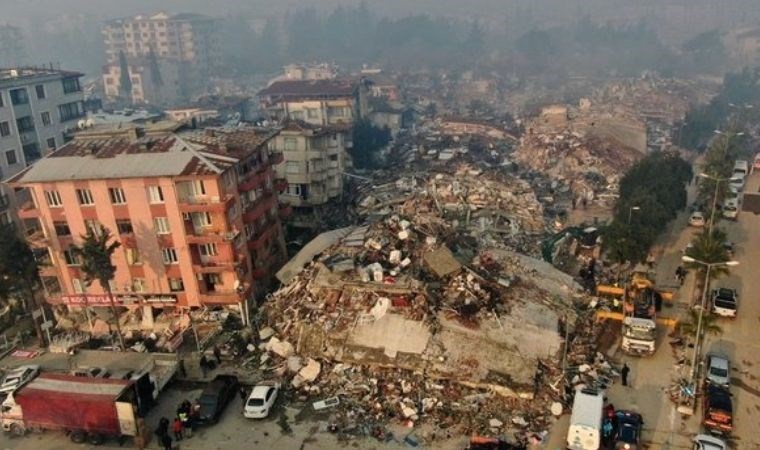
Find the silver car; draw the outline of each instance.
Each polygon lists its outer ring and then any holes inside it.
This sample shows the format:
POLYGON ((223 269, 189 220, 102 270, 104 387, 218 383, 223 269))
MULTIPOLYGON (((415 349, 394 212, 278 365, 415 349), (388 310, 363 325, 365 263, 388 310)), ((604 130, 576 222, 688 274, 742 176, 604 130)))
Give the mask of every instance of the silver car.
POLYGON ((38 374, 40 369, 38 365, 25 365, 12 370, 6 374, 0 383, 0 393, 9 393, 13 391, 31 380, 38 374))
POLYGON ((715 354, 708 354, 707 358, 706 379, 707 383, 714 385, 728 388, 730 384, 730 362, 726 357, 715 354))
POLYGON ((728 448, 725 442, 719 438, 709 435, 704 434, 700 434, 695 436, 693 440, 694 444, 693 450, 727 450, 728 448))

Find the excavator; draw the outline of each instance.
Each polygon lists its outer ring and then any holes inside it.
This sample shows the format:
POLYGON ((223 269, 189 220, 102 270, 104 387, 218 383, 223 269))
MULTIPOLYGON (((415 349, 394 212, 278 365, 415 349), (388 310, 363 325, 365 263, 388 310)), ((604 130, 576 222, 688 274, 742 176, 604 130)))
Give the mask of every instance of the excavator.
MULTIPOLYGON (((672 303, 673 297, 673 292, 655 289, 652 275, 645 265, 637 265, 634 270, 626 286, 597 285, 596 295, 623 298, 622 312, 608 311, 599 311, 596 317, 622 321, 622 349, 626 354, 651 356, 656 352, 657 321, 657 313, 660 309, 663 301, 672 303)), ((661 323, 670 326, 674 325, 672 319, 660 319, 661 323)))

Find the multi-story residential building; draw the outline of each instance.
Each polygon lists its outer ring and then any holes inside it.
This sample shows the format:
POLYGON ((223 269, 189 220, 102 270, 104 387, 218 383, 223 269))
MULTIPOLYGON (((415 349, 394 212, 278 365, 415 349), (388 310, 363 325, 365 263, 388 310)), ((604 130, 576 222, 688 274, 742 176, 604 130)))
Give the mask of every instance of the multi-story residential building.
MULTIPOLYGON (((0 176, 4 179, 17 173, 47 153, 64 143, 70 130, 74 129, 85 114, 83 103, 84 97, 79 80, 82 73, 41 68, 0 69, 0 176)), ((0 222, 10 221, 15 199, 11 190, 3 187, 0 193, 0 222)))
POLYGON ((270 150, 270 143, 276 132, 249 129, 223 130, 178 130, 161 122, 152 129, 134 125, 113 127, 113 133, 92 128, 10 180, 12 187, 29 189, 32 200, 20 210, 30 244, 45 251, 49 264, 41 272, 51 304, 102 306, 109 302, 99 284, 84 285, 80 262, 71 251, 72 246, 81 242, 81 236, 104 225, 121 244, 112 259, 117 271, 111 285, 118 306, 143 307, 143 315, 152 314, 153 308, 194 308, 204 306, 223 306, 240 311, 244 321, 248 321, 248 306, 265 291, 270 276, 286 258, 279 215, 286 212, 279 207, 276 188, 285 189, 284 184, 275 182, 273 165, 281 162, 281 156, 270 150))
POLYGON ((180 14, 172 15, 162 12, 151 15, 140 15, 129 18, 111 20, 103 27, 103 33, 108 65, 118 64, 121 51, 125 54, 130 61, 134 61, 149 57, 152 51, 156 58, 165 62, 171 61, 177 66, 183 95, 187 96, 206 84, 209 76, 221 68, 221 50, 218 33, 218 20, 198 14, 180 14))
MULTIPOLYGON (((183 95, 181 83, 181 65, 167 60, 157 61, 155 70, 151 69, 150 60, 142 58, 129 61, 128 68, 132 85, 131 102, 138 104, 151 104, 155 105, 170 104, 176 101, 183 95)), ((112 101, 121 97, 121 66, 117 63, 110 63, 103 66, 102 71, 104 90, 106 98, 112 101)))
POLYGON ((308 208, 321 205, 341 195, 343 187, 343 174, 346 165, 347 155, 344 140, 344 128, 311 125, 301 121, 287 121, 273 141, 273 148, 283 154, 284 164, 276 166, 278 178, 287 180, 288 188, 280 194, 280 200, 296 208, 308 208))
POLYGON ((287 119, 304 121, 309 124, 321 126, 350 124, 363 117, 367 112, 367 84, 364 80, 334 79, 277 81, 258 93, 261 110, 272 119, 281 121, 287 119))

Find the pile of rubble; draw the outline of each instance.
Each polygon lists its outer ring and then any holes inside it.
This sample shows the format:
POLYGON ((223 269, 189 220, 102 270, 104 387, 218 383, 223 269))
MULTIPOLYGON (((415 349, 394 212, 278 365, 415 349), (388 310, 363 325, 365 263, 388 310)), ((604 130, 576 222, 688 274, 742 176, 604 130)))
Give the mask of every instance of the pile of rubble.
MULTIPOLYGON (((374 436, 385 435, 385 425, 394 422, 410 427, 419 422, 437 424, 439 433, 456 425, 457 433, 532 432, 546 429, 554 403, 565 397, 557 385, 547 388, 550 374, 559 374, 565 339, 560 331, 573 328, 576 318, 576 304, 586 302, 573 278, 538 260, 501 248, 484 248, 460 238, 439 219, 427 221, 394 214, 372 224, 346 230, 335 244, 320 252, 263 306, 260 334, 263 366, 288 379, 290 386, 302 399, 312 401, 316 410, 326 409, 336 431, 374 436)), ((434 204, 447 197, 427 197, 434 204)))
POLYGON ((522 138, 521 144, 513 154, 514 160, 551 179, 559 185, 567 187, 573 194, 573 198, 580 202, 595 202, 604 206, 611 207, 616 197, 620 178, 631 165, 644 155, 633 149, 625 147, 614 141, 577 131, 563 130, 564 131, 527 134, 522 138))

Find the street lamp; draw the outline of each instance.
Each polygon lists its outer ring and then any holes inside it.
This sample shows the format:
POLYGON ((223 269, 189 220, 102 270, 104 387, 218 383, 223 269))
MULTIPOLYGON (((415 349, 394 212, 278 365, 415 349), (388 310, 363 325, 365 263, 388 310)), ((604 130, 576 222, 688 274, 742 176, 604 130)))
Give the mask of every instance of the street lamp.
POLYGON ((632 212, 635 211, 639 211, 641 208, 638 206, 633 206, 629 208, 629 212, 628 217, 627 224, 630 225, 631 221, 632 212))
POLYGON ((711 180, 715 182, 715 190, 714 195, 711 212, 710 220, 708 230, 712 237, 712 231, 714 220, 714 216, 716 207, 719 188, 720 183, 728 181, 732 178, 721 178, 709 175, 710 174, 702 173, 698 174, 699 177, 711 180))
MULTIPOLYGON (((739 265, 739 261, 729 261, 714 263, 707 263, 686 255, 681 258, 684 263, 698 264, 706 268, 706 272, 699 313, 693 354, 691 363, 692 367, 689 380, 689 385, 693 392, 696 392, 695 382, 697 363, 696 363, 700 347, 700 340, 703 316, 706 305, 710 272, 713 267, 731 267, 739 265)), ((690 413, 693 414, 693 408, 690 413)))

